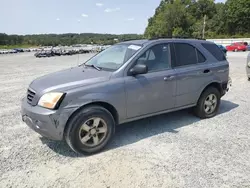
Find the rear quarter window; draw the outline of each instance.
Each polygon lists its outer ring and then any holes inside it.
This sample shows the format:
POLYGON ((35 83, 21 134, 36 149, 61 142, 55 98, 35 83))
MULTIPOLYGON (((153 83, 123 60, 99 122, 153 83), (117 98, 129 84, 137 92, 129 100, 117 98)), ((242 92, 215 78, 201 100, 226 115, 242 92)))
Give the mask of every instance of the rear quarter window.
POLYGON ((198 61, 198 63, 202 63, 206 61, 206 59, 202 53, 197 49, 196 49, 198 61))
POLYGON ((202 46, 214 56, 218 61, 222 61, 226 60, 226 58, 223 51, 215 44, 205 43, 203 43, 202 46))

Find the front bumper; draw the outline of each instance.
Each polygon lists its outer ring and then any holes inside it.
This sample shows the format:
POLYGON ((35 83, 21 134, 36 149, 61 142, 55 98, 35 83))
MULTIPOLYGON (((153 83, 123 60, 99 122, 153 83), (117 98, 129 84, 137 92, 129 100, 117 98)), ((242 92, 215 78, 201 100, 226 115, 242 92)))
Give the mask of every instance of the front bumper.
POLYGON ((63 138, 64 129, 66 125, 66 123, 71 114, 73 113, 74 109, 65 109, 54 111, 56 110, 51 110, 47 109, 37 106, 32 106, 28 104, 26 99, 25 97, 22 101, 21 110, 22 121, 26 123, 31 129, 43 136, 53 140, 62 140, 63 138))

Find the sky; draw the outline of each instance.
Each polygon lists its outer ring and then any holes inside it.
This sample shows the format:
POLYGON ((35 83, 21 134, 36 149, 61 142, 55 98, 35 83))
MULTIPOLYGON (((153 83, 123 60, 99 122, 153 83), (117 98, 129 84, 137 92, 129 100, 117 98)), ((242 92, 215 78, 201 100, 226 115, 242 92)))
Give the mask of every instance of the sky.
MULTIPOLYGON (((25 34, 64 33, 110 33, 114 34, 133 33, 142 34, 146 27, 148 18, 154 15, 155 9, 159 4, 161 0, 0 0, 1 7, 0 16, 0 33, 15 34, 25 34)), ((216 2, 223 2, 226 0, 216 0, 216 2)))

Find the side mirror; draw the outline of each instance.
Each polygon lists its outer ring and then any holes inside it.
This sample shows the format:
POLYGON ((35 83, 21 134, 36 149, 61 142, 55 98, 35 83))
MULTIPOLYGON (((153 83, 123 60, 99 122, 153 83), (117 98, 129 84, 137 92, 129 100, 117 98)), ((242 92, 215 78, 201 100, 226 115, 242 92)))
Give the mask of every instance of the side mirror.
POLYGON ((144 74, 148 72, 148 67, 144 64, 138 64, 136 65, 132 68, 130 70, 129 72, 131 76, 132 75, 144 74))

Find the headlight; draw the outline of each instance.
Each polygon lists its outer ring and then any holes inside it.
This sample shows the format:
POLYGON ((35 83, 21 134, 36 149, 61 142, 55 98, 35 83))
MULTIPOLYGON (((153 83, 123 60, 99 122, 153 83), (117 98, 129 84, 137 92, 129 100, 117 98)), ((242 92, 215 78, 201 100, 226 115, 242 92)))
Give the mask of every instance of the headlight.
POLYGON ((54 109, 58 103, 62 98, 64 94, 65 93, 55 92, 50 92, 52 93, 47 93, 43 95, 40 99, 38 103, 39 106, 44 107, 50 109, 54 109))
POLYGON ((250 60, 247 65, 248 65, 249 69, 250 67, 250 60))

